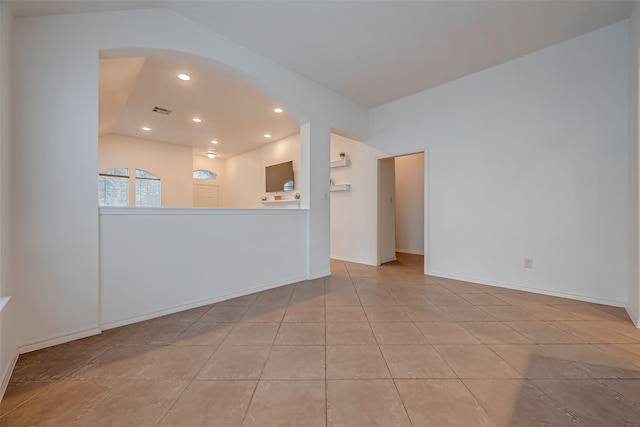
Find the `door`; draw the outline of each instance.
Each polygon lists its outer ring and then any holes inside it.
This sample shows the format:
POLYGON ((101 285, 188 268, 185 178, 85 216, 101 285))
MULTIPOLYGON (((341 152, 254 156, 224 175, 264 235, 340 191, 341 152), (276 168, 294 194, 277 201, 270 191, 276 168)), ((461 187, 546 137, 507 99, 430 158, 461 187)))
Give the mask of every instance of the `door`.
POLYGON ((194 196, 193 207, 218 207, 218 186, 200 183, 194 183, 194 190, 193 192, 194 196))
POLYGON ((379 264, 396 260, 396 234, 395 230, 396 226, 395 181, 395 162, 394 158, 379 159, 378 181, 378 208, 379 254, 379 264))

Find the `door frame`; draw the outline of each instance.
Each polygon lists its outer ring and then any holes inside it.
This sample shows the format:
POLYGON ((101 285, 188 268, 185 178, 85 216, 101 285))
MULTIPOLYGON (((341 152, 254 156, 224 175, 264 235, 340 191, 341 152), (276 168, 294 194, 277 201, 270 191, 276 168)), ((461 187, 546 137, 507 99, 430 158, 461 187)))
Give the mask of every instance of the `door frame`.
POLYGON ((388 153, 376 157, 376 225, 376 239, 377 243, 376 252, 376 261, 378 266, 381 265, 381 247, 382 243, 381 232, 382 222, 381 213, 381 206, 382 202, 381 193, 380 172, 381 160, 423 153, 424 155, 424 169, 423 173, 424 181, 424 190, 423 201, 424 205, 423 209, 424 233, 424 246, 423 250, 424 254, 424 269, 423 271, 425 275, 429 274, 429 268, 430 248, 428 236, 429 236, 429 200, 428 196, 429 190, 428 181, 428 165, 429 161, 428 148, 409 150, 388 153))

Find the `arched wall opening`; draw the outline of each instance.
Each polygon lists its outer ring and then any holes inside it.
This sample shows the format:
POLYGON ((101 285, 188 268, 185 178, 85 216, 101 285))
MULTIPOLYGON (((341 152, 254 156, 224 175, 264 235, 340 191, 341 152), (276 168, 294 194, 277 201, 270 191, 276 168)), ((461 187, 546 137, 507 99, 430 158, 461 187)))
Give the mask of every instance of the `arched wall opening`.
MULTIPOLYGON (((248 78, 245 73, 192 54, 154 49, 128 49, 101 53, 99 63, 99 143, 98 155, 99 173, 116 168, 155 170, 164 185, 160 207, 186 207, 256 208, 299 207, 301 175, 306 172, 300 170, 300 126, 289 112, 288 107, 254 86, 257 80, 248 78), (273 165, 291 162, 294 185, 277 191, 266 186, 267 175, 273 165), (218 176, 216 189, 194 184, 191 179, 192 172, 201 168, 215 170, 218 176), (195 193, 212 192, 206 197, 196 197, 195 193)), ((105 202, 113 199, 101 197, 100 206, 109 207, 105 202)), ((128 206, 136 206, 134 197, 130 197, 128 206)))
POLYGON ((13 249, 18 351, 26 352, 94 334, 104 329, 258 290, 329 274, 328 200, 323 197, 329 188, 329 129, 335 128, 364 139, 368 131, 366 110, 314 83, 214 33, 183 19, 167 9, 86 14, 33 17, 15 21, 13 66, 17 77, 13 83, 14 142, 13 165, 15 187, 12 205, 15 239, 13 249), (98 163, 98 52, 108 55, 128 55, 141 46, 160 55, 187 55, 213 66, 230 67, 282 104, 302 126, 301 161, 303 169, 309 165, 307 176, 301 178, 301 209, 220 210, 214 214, 206 209, 186 215, 178 208, 158 214, 155 208, 140 209, 133 213, 127 207, 99 216, 97 179, 98 163), (135 242, 122 253, 115 250, 125 239, 135 242), (142 288, 135 285, 141 280, 152 286, 142 288), (190 259, 180 258, 186 250, 193 255, 190 259))
MULTIPOLYGON (((224 197, 226 209, 193 209, 188 202, 197 199, 189 194, 185 204, 161 209, 99 208, 100 279, 100 329, 107 329, 307 279, 310 275, 310 217, 322 216, 321 207, 312 207, 312 182, 312 161, 301 161, 304 155, 310 160, 312 146, 322 146, 315 135, 305 131, 309 125, 298 126, 297 133, 266 144, 260 142, 253 150, 225 157, 224 184, 236 190, 224 197), (269 205, 259 199, 257 193, 264 194, 264 175, 267 165, 290 158, 295 163, 297 175, 296 186, 287 199, 293 199, 297 209, 302 201, 305 209, 284 210, 277 199, 278 205, 269 205), (302 200, 292 198, 294 193, 303 194, 302 200)), ((220 73, 234 76, 225 83, 233 85, 233 78, 265 87, 245 73, 210 59, 182 52, 153 49, 124 49, 100 53, 103 58, 121 55, 146 58, 139 79, 143 78, 150 57, 166 62, 168 57, 183 69, 191 69, 197 75, 204 68, 220 73)), ((193 143, 193 162, 183 175, 191 181, 193 170, 207 166, 198 155, 199 146, 193 143)), ((120 144, 120 149, 131 150, 132 140, 123 141, 110 134, 103 141, 111 146, 120 144)), ((189 117, 182 117, 190 126, 201 127, 214 119, 215 114, 199 114, 197 124, 189 123, 189 117)), ((169 156, 174 170, 180 156, 178 144, 173 144, 173 153, 169 156)), ((221 139, 215 149, 224 154, 222 145, 236 142, 210 134, 211 138, 221 139)), ((180 68, 163 68, 173 83, 180 68)), ((211 99, 194 101, 202 110, 211 99)), ((287 103, 271 102, 288 111, 287 103)), ((109 167, 103 160, 99 159, 100 167, 109 167)), ((137 156, 124 155, 130 162, 137 156)), ((246 92, 234 96, 255 96, 246 92)), ((233 93, 225 102, 233 103, 233 93)), ((169 186, 163 181, 163 193, 169 186)), ((200 83, 208 78, 200 75, 200 83)), ((318 251, 314 258, 322 258, 318 251)), ((250 122, 242 128, 253 126, 250 122)), ((166 126, 163 130, 172 133, 166 126)))

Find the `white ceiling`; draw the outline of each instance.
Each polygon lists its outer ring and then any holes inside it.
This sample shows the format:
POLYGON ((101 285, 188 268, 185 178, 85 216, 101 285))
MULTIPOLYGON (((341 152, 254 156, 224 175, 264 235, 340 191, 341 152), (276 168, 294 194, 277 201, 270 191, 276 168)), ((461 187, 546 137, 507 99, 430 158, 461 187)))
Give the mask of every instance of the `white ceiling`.
POLYGON ((218 71, 188 63, 151 58, 116 58, 100 60, 99 111, 100 135, 113 133, 151 140, 194 147, 196 153, 204 154, 211 150, 226 158, 252 150, 268 142, 277 140, 299 132, 299 126, 287 112, 275 113, 274 108, 279 107, 267 95, 238 79, 218 71), (158 114, 152 110, 156 106, 173 111, 168 115, 158 114), (178 73, 186 73, 191 77, 191 81, 183 81, 177 78, 178 73), (192 122, 194 117, 202 119, 200 123, 192 122), (144 131, 141 127, 150 127, 151 131, 144 131), (271 138, 264 138, 265 133, 271 134, 271 138), (218 141, 216 145, 211 144, 212 139, 218 141))
MULTIPOLYGON (((19 0, 11 2, 14 17, 129 9, 166 7, 366 107, 374 107, 450 81, 627 18, 631 10, 632 1, 479 0, 471 1, 204 1, 180 0, 158 1, 78 0, 19 0)), ((100 134, 115 133, 192 146, 196 152, 206 152, 213 137, 221 142, 215 149, 225 158, 250 150, 264 143, 263 133, 270 132, 273 140, 296 133, 300 129, 290 116, 273 114, 273 102, 262 93, 240 81, 215 71, 188 64, 148 59, 131 58, 100 60, 100 134), (150 110, 155 106, 174 110, 170 116, 160 116, 150 110), (186 84, 176 79, 176 74, 185 70, 194 78, 186 84), (193 115, 201 116, 204 122, 196 126, 190 121, 193 115), (147 134, 139 128, 148 124, 153 130, 147 134)))
POLYGON ((145 62, 144 58, 118 58, 112 59, 100 60, 99 67, 99 135, 102 136, 113 132, 124 108, 126 107, 130 94, 136 83, 141 70, 145 62))
POLYGON ((166 7, 280 64, 321 84, 366 107, 373 107, 450 81, 627 18, 630 13, 632 1, 535 0, 413 1, 237 1, 147 0, 139 1, 101 0, 13 0, 12 9, 15 17, 125 9, 166 7))
POLYGON ((627 18, 630 14, 631 2, 617 1, 510 1, 213 1, 209 2, 169 1, 168 7, 184 16, 229 38, 242 45, 367 107, 374 107, 447 82, 627 18))
POLYGON ((110 11, 165 7, 167 4, 167 0, 9 0, 12 5, 13 16, 17 18, 31 16, 36 16, 77 13, 110 11))

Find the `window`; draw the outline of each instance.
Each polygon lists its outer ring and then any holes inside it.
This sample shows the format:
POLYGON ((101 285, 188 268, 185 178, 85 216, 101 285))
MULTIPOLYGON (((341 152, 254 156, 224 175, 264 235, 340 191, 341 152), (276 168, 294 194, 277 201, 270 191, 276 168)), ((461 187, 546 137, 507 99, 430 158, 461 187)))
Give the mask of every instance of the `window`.
MULTIPOLYGON (((128 168, 115 168, 99 174, 99 206, 129 206, 129 175, 128 168)), ((157 207, 161 206, 160 185, 160 179, 155 175, 144 170, 136 169, 135 176, 135 206, 153 207, 157 207)))
POLYGON ((99 206, 128 206, 128 189, 129 179, 128 168, 119 168, 115 169, 111 169, 99 174, 99 206))
POLYGON ((143 170, 136 169, 136 193, 135 206, 153 207, 157 207, 161 206, 161 198, 160 194, 161 186, 160 179, 155 175, 143 170))
POLYGON ((293 191, 294 189, 294 181, 292 180, 285 182, 283 187, 283 191, 293 191))
POLYGON ((217 178, 217 174, 211 171, 207 170, 197 170, 193 172, 193 179, 210 180, 216 180, 217 178))

